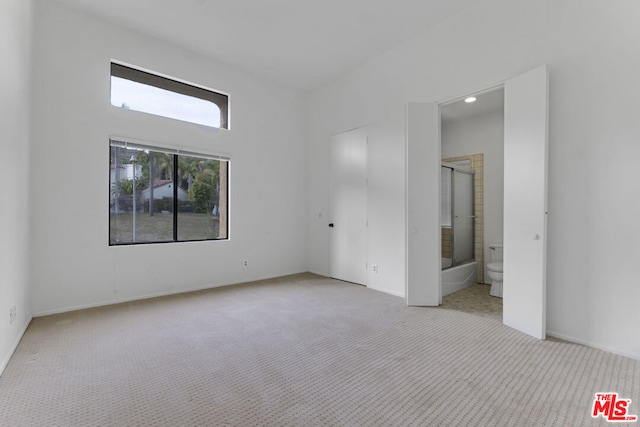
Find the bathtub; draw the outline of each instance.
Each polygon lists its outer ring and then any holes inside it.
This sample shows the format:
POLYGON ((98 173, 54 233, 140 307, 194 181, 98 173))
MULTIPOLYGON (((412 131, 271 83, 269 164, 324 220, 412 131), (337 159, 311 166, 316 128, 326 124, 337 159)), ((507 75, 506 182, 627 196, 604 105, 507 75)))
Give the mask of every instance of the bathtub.
MULTIPOLYGON (((445 269, 441 271, 442 283, 442 296, 444 296, 460 290, 477 283, 477 261, 470 261, 469 262, 450 268, 445 269)), ((442 258, 442 266, 450 265, 451 261, 450 259, 442 258)))

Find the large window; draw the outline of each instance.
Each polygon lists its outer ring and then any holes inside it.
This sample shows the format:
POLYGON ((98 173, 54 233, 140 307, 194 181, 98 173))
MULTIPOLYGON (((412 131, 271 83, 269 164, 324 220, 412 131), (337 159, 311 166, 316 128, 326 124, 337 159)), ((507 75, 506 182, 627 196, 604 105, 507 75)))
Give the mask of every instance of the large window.
POLYGON ((180 151, 120 141, 112 139, 110 145, 109 213, 110 217, 109 245, 228 239, 228 178, 229 158, 180 151))
POLYGON ((115 63, 111 63, 111 104, 114 106, 218 128, 228 129, 228 96, 214 91, 115 63))

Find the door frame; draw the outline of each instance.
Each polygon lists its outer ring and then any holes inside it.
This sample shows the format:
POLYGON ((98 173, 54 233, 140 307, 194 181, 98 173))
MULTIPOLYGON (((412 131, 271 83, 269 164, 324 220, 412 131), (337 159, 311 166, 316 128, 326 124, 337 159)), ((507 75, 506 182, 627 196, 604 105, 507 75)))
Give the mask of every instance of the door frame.
MULTIPOLYGON (((492 85, 476 91, 430 103, 412 103, 407 106, 406 140, 407 166, 406 177, 407 183, 406 198, 406 234, 407 248, 406 299, 407 305, 435 306, 441 304, 441 269, 434 267, 435 262, 442 262, 433 255, 434 251, 441 257, 439 226, 439 208, 436 216, 434 208, 423 208, 419 213, 421 218, 415 218, 416 207, 426 202, 422 199, 417 202, 411 198, 421 199, 415 188, 416 179, 432 178, 438 185, 437 189, 431 188, 430 195, 435 194, 440 198, 440 174, 431 176, 428 172, 412 170, 419 166, 423 169, 433 168, 439 171, 441 147, 440 122, 440 106, 459 100, 471 95, 476 95, 505 87, 505 100, 508 83, 531 73, 544 73, 545 92, 544 143, 545 158, 544 221, 541 229, 528 231, 534 240, 541 240, 543 245, 542 252, 542 293, 532 292, 536 299, 535 309, 527 312, 533 322, 521 322, 514 318, 504 318, 505 324, 540 339, 544 339, 546 335, 546 240, 547 191, 546 189, 548 133, 548 74, 546 64, 517 75, 498 84, 492 85), (415 225, 420 223, 427 232, 439 245, 435 250, 431 245, 427 251, 427 243, 425 237, 416 237, 420 230, 415 225), (417 246, 422 246, 424 258, 420 261, 428 265, 419 266, 420 258, 416 252, 416 241, 422 242, 417 246), (422 122, 416 114, 423 113, 422 122), (432 123, 437 116, 437 124, 432 123), (436 114, 431 110, 437 108, 436 114), (418 128, 413 130, 411 124, 418 128), (437 146, 424 147, 432 144, 437 146)), ((426 185, 432 187, 432 183, 422 181, 426 185)), ((508 235, 505 229, 505 240, 508 235)))

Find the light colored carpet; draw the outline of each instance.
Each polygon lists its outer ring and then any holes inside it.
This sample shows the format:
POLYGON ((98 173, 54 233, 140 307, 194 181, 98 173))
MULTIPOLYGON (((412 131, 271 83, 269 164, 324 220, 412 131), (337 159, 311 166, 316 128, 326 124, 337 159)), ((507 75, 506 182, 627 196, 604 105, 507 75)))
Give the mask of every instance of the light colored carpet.
POLYGON ((448 309, 407 307, 402 299, 350 284, 308 274, 34 319, 0 381, 0 426, 247 426, 405 426, 570 426, 607 425, 603 420, 590 417, 595 392, 614 391, 633 400, 630 413, 637 414, 640 397, 640 362, 587 347, 567 343, 536 340, 504 326, 494 320, 448 309))

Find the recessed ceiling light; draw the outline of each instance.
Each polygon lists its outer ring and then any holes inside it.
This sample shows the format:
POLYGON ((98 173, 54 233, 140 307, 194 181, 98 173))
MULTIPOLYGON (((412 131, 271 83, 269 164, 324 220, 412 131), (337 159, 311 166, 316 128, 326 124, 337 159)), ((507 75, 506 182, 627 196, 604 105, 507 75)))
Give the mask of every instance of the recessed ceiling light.
POLYGON ((476 98, 474 97, 469 97, 465 99, 466 104, 467 103, 471 103, 476 101, 476 98))

